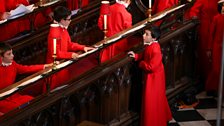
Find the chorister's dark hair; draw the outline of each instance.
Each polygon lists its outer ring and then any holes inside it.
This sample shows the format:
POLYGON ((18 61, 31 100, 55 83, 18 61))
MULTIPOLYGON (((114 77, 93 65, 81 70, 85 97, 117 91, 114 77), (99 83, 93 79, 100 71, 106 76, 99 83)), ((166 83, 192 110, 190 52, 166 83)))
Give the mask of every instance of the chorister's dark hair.
POLYGON ((0 43, 0 55, 3 56, 5 52, 11 50, 13 48, 8 44, 4 43, 0 43))
POLYGON ((224 2, 220 3, 218 5, 218 11, 220 14, 222 10, 222 6, 224 6, 224 2))
POLYGON ((59 22, 63 19, 66 19, 70 14, 71 16, 71 12, 68 8, 61 6, 59 6, 55 8, 53 14, 54 12, 53 16, 54 20, 58 22, 59 22))
POLYGON ((154 25, 149 25, 151 26, 148 26, 144 29, 147 30, 151 31, 151 34, 152 38, 156 38, 154 39, 159 40, 160 36, 161 36, 161 32, 159 27, 154 25))

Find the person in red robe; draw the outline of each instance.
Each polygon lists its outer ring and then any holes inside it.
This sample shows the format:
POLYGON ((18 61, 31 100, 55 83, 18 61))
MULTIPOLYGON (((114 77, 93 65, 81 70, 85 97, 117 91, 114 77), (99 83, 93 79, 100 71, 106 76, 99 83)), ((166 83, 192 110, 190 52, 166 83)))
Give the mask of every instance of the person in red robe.
POLYGON ((206 82, 205 90, 206 90, 208 95, 217 95, 218 88, 219 84, 221 68, 222 49, 223 42, 224 28, 224 27, 224 1, 223 1, 219 3, 219 12, 220 14, 215 15, 211 24, 211 25, 209 33, 209 39, 208 43, 209 47, 209 50, 211 50, 212 65, 211 72, 210 72, 206 82))
MULTIPOLYGON (((13 60, 14 57, 11 46, 8 46, 10 45, 4 43, 0 43, 0 84, 0 90, 1 90, 9 86, 14 83, 16 78, 17 74, 32 73, 42 70, 47 67, 52 66, 52 64, 40 65, 33 65, 29 66, 21 65, 17 63, 13 60)), ((3 100, 0 100, 0 112, 5 113, 6 113, 28 102, 33 99, 33 97, 28 95, 22 95, 18 93, 16 93, 12 95, 3 100)))
POLYGON ((164 10, 174 6, 177 5, 178 5, 178 0, 155 0, 152 7, 152 14, 155 14, 160 12, 164 10))
MULTIPOLYGON (((0 26, 1 31, 0 29, 0 32, 1 36, 0 37, 0 42, 3 41, 4 41, 13 37, 19 32, 16 31, 19 31, 18 26, 17 28, 18 24, 16 21, 14 21, 9 23, 3 24, 0 26)), ((0 0, 0 21, 2 21, 7 20, 7 19, 10 15, 9 11, 7 11, 6 6, 6 2, 8 2, 4 0, 0 0)))
POLYGON ((218 0, 196 0, 194 4, 189 11, 189 15, 187 15, 191 18, 198 18, 200 22, 198 29, 198 35, 199 39, 197 45, 198 63, 197 68, 198 66, 198 73, 202 82, 203 83, 204 83, 211 69, 211 65, 210 58, 212 57, 208 57, 208 53, 209 49, 208 43, 209 29, 212 22, 213 17, 217 14, 218 14, 217 5, 218 0))
MULTIPOLYGON (((155 14, 163 11, 176 5, 178 5, 178 0, 154 0, 154 2, 152 8, 152 15, 153 15, 155 14)), ((154 25, 158 26, 162 25, 160 24, 165 20, 160 20, 156 22, 155 21, 154 25)), ((175 17, 170 17, 172 18, 166 19, 166 22, 174 20, 173 18, 175 17)))
POLYGON ((165 76, 164 67, 162 61, 162 55, 160 46, 158 42, 158 40, 160 36, 160 31, 158 27, 154 26, 153 26, 149 29, 145 30, 145 35, 144 33, 143 37, 145 48, 143 54, 136 54, 132 51, 128 53, 130 57, 134 57, 136 61, 140 59, 139 66, 143 71, 144 73, 143 78, 144 76, 143 95, 143 100, 141 113, 141 126, 166 126, 168 121, 172 119, 172 115, 170 110, 166 96, 165 81, 165 76))
MULTIPOLYGON (((72 42, 68 32, 67 29, 71 21, 71 11, 67 9, 68 8, 61 6, 59 6, 55 8, 54 13, 54 20, 55 24, 52 24, 50 30, 48 37, 48 48, 46 62, 48 63, 52 63, 54 60, 52 56, 54 52, 54 48, 53 39, 56 38, 56 60, 67 59, 77 59, 79 56, 80 55, 76 52, 78 51, 82 51, 86 52, 95 48, 91 47, 88 47, 84 45, 81 45, 76 42, 72 42), (52 26, 57 26, 57 28, 56 28, 52 26)), ((61 70, 61 71, 54 75, 50 88, 53 89, 59 86, 64 83, 68 80, 70 75, 69 74, 68 70, 64 69, 66 70, 61 70)))
POLYGON ((73 10, 82 8, 88 5, 89 4, 89 0, 67 0, 66 3, 67 1, 67 5, 68 9, 73 10))
MULTIPOLYGON (((126 9, 129 5, 132 2, 129 0, 116 0, 116 3, 112 5, 109 7, 110 13, 107 17, 108 17, 107 27, 107 31, 106 36, 109 37, 110 37, 121 31, 126 29, 132 26, 132 17, 131 15, 126 9)), ((104 62, 110 59, 114 56, 127 49, 128 47, 127 39, 123 39, 119 41, 102 50, 100 57, 100 61, 103 62, 104 62)), ((102 31, 104 27, 103 28, 104 22, 103 15, 101 14, 98 20, 98 26, 102 31)))

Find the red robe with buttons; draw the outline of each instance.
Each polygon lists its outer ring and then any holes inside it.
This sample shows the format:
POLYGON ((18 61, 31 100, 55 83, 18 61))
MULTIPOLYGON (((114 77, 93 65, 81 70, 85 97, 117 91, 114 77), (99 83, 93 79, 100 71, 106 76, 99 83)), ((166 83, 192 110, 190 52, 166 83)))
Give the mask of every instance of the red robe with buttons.
POLYGON ((208 44, 210 49, 212 50, 212 68, 210 73, 209 74, 206 84, 206 91, 218 91, 218 87, 220 78, 221 66, 222 48, 223 41, 224 25, 224 14, 219 14, 214 17, 212 22, 211 24, 208 44))
MULTIPOLYGON (((71 42, 71 39, 67 30, 67 29, 60 27, 60 37, 61 38, 57 39, 57 43, 56 50, 57 60, 66 59, 72 59, 72 53, 76 51, 83 51, 85 46, 83 45, 81 45, 75 42, 71 42)), ((53 56, 52 58, 53 52, 53 39, 55 35, 53 34, 55 33, 54 31, 50 29, 50 31, 48 37, 48 49, 46 62, 48 63, 52 63, 53 61, 53 56)))
POLYGON ((143 54, 136 54, 135 60, 140 60, 139 67, 143 70, 144 74, 144 81, 145 83, 143 87, 143 98, 141 120, 141 126, 166 126, 168 121, 172 119, 171 111, 170 110, 166 96, 165 81, 165 76, 164 67, 162 61, 162 55, 160 46, 158 42, 154 42, 150 45, 147 45, 143 54))
MULTIPOLYGON (((57 60, 66 59, 72 59, 72 53, 78 51, 83 51, 85 46, 83 45, 81 45, 75 42, 71 42, 71 39, 67 30, 67 29, 61 27, 59 28, 60 32, 60 37, 61 38, 57 39, 56 50, 57 60)), ((50 88, 53 89, 63 84, 70 79, 70 74, 68 69, 64 69, 53 75, 53 76, 50 88)), ((52 63, 54 61, 52 57, 53 53, 53 39, 55 35, 55 31, 51 29, 50 30, 48 37, 48 49, 46 62, 48 63, 52 63)), ((46 90, 45 88, 44 91, 46 90)))
MULTIPOLYGON (((117 33, 128 28, 132 26, 132 18, 131 14, 127 11, 124 5, 117 3, 116 3, 110 6, 110 14, 106 17, 108 17, 108 21, 107 23, 108 31, 106 35, 108 37, 112 36, 117 33)), ((107 60, 120 53, 121 52, 125 51, 128 47, 127 39, 124 39, 119 41, 114 44, 113 44, 106 48, 101 52, 101 56, 100 58, 101 62, 103 62, 107 60)), ((103 21, 103 16, 102 14, 99 18, 98 23, 99 28, 102 30, 103 30, 103 25, 104 19, 103 21)))
MULTIPOLYGON (((4 66, 0 65, 0 90, 5 88, 9 86, 15 82, 16 76, 17 74, 32 73, 42 70, 43 70, 44 66, 42 65, 25 66, 23 65, 17 64, 14 60, 11 65, 7 66, 4 66)), ((27 102, 34 98, 33 97, 28 95, 22 95, 18 93, 16 93, 12 95, 3 100, 0 100, 0 112, 6 113, 27 102)), ((1 58, 0 60, 0 64, 2 64, 1 58)))
POLYGON ((194 4, 190 10, 189 15, 190 17, 194 17, 195 16, 199 18, 200 22, 200 24, 198 28, 199 36, 199 40, 197 44, 198 59, 199 63, 198 65, 200 74, 201 74, 202 78, 203 79, 207 78, 207 76, 210 71, 211 67, 208 56, 206 54, 206 50, 207 52, 209 48, 208 43, 209 29, 212 22, 213 17, 217 14, 218 14, 217 5, 218 0, 196 0, 194 4))
POLYGON ((89 0, 67 0, 67 7, 71 10, 73 10, 81 8, 87 6, 89 4, 89 0), (80 5, 79 6, 79 1, 81 1, 80 5))

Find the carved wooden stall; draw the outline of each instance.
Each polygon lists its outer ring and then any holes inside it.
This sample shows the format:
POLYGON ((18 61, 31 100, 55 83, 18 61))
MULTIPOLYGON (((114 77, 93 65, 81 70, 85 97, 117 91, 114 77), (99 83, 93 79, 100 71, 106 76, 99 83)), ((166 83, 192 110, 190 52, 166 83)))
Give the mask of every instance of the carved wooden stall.
MULTIPOLYGON (((36 96, 34 100, 30 101, 28 105, 22 106, 0 117, 0 126, 30 126, 34 125, 41 126, 71 126, 76 125, 86 120, 98 123, 104 125, 130 125, 138 124, 141 104, 141 72, 131 58, 128 57, 125 52, 102 64, 98 64, 96 57, 101 49, 112 44, 120 39, 128 37, 131 40, 138 40, 142 37, 140 34, 146 26, 150 25, 156 21, 160 14, 153 16, 151 20, 146 19, 137 23, 132 27, 104 40, 100 41, 98 39, 100 38, 87 38, 87 42, 91 44, 96 40, 100 42, 94 43, 94 46, 98 48, 92 52, 85 55, 78 60, 69 60, 59 64, 57 70, 47 69, 32 75, 14 84, 6 89, 0 91, 1 99, 18 91, 21 92, 26 91, 26 89, 35 85, 41 85, 44 87, 48 88, 55 74, 59 73, 64 70, 68 70, 70 74, 61 87, 53 90, 48 90, 36 96), (5 92, 16 88, 15 91, 8 94, 4 94, 5 92), (103 44, 106 40, 109 44, 103 44), (34 80, 33 78, 39 78, 34 80), (88 41, 90 39, 93 41, 88 41)), ((183 15, 182 9, 189 8, 186 5, 170 9, 170 13, 161 18, 164 20, 168 20, 174 16, 176 20, 174 24, 163 25, 163 34, 160 42, 161 44, 163 55, 163 61, 166 69, 167 87, 168 88, 167 93, 168 98, 172 98, 179 92, 183 91, 189 86, 194 83, 193 77, 194 73, 194 52, 195 30, 196 23, 193 21, 185 21, 181 18, 183 15)), ((72 32, 78 34, 80 31, 78 25, 88 32, 96 28, 94 24, 87 28, 88 23, 77 25, 80 23, 74 23, 72 32)), ((97 14, 93 14, 92 18, 96 20, 91 20, 91 15, 87 16, 79 15, 73 19, 79 22, 87 22, 92 21, 90 24, 96 21, 97 14)), ((138 52, 143 50, 142 45, 138 43, 131 48, 137 52, 138 52)), ((23 44, 14 46, 18 53, 20 48, 25 47, 23 44)), ((96 13, 98 9, 92 9, 85 14, 87 15, 92 11, 96 13)), ((86 38, 81 38, 77 40, 85 40, 86 38)), ((102 34, 96 34, 98 35, 102 37, 102 34)))

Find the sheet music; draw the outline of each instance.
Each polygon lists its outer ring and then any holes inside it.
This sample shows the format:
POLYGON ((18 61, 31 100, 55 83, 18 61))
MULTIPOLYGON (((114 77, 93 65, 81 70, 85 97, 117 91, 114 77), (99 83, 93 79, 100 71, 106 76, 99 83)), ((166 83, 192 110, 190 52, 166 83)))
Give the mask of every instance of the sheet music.
POLYGON ((73 15, 77 14, 80 9, 76 9, 76 10, 71 11, 71 15, 73 16, 73 15))
POLYGON ((45 7, 53 4, 59 1, 60 0, 54 0, 56 1, 52 1, 44 4, 38 5, 41 7, 45 7))
POLYGON ((41 78, 43 77, 40 75, 37 76, 32 78, 24 82, 17 86, 18 88, 22 86, 24 86, 36 81, 41 78))
POLYGON ((66 66, 72 63, 74 61, 69 60, 68 61, 64 61, 66 62, 60 63, 59 65, 55 65, 57 66, 55 67, 59 69, 66 66))
POLYGON ((87 55, 88 54, 92 53, 98 50, 98 48, 94 48, 96 49, 91 50, 79 55, 79 58, 87 55))
POLYGON ((1 24, 7 21, 7 19, 3 19, 5 20, 0 20, 0 24, 1 24))
POLYGON ((2 93, 1 92, 0 97, 3 97, 12 93, 16 91, 17 89, 18 91, 18 88, 14 88, 10 90, 2 93))
POLYGON ((10 17, 7 19, 15 19, 13 18, 18 17, 24 15, 24 14, 32 12, 35 8, 34 9, 34 4, 32 4, 28 6, 26 6, 22 4, 21 4, 15 9, 10 11, 10 17))

